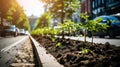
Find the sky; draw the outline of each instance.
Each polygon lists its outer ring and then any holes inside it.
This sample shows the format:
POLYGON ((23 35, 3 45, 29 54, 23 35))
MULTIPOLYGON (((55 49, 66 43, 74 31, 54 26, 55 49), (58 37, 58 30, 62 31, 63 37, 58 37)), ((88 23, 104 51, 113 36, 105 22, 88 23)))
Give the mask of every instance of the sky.
POLYGON ((43 5, 44 4, 39 1, 41 0, 17 0, 18 2, 23 8, 26 15, 29 16, 33 15, 39 17, 42 13, 43 15, 44 10, 43 5))

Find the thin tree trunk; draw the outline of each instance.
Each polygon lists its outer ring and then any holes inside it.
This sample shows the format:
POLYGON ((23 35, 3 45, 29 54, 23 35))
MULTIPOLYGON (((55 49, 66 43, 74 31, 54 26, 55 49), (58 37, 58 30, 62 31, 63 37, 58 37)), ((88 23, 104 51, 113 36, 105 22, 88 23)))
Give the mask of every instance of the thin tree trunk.
POLYGON ((1 26, 3 26, 3 18, 1 16, 1 26))
POLYGON ((92 46, 93 44, 93 31, 92 33, 92 46))
POLYGON ((85 28, 84 36, 84 40, 86 43, 86 30, 85 28))
MULTIPOLYGON (((62 1, 62 11, 61 22, 63 25, 64 21, 64 4, 63 0, 62 1)), ((62 38, 64 38, 64 29, 62 29, 62 38)))

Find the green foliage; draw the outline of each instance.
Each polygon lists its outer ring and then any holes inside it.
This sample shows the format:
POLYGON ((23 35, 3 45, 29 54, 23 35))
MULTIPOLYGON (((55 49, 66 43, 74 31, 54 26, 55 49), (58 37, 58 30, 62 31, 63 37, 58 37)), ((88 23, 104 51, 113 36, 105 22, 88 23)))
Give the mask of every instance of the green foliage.
POLYGON ((92 32, 95 33, 93 32, 98 32, 100 30, 105 30, 108 26, 106 24, 102 24, 98 23, 103 19, 99 18, 95 19, 97 20, 89 20, 85 26, 86 26, 87 30, 92 32))
POLYGON ((30 26, 28 18, 26 17, 23 24, 25 24, 23 26, 25 30, 31 31, 30 30, 30 26))
MULTIPOLYGON (((18 4, 16 0, 1 0, 0 3, 0 14, 1 20, 4 20, 3 19, 3 18, 7 20, 8 22, 12 22, 12 24, 13 24, 20 28, 25 28, 27 30, 31 29, 30 28, 28 18, 24 13, 24 11, 22 7, 18 4)), ((0 22, 2 23, 0 24, 3 24, 3 21, 0 22)))
POLYGON ((60 42, 59 42, 54 46, 61 48, 62 47, 60 42))
POLYGON ((35 29, 37 30, 33 30, 31 33, 31 35, 32 35, 35 36, 33 35, 41 36, 42 34, 42 29, 35 29))
POLYGON ((32 31, 31 34, 32 35, 45 36, 49 36, 53 37, 57 34, 57 30, 56 30, 52 27, 42 27, 44 28, 39 28, 35 30, 32 31))
POLYGON ((76 24, 72 21, 68 19, 65 19, 63 25, 62 23, 58 23, 58 25, 60 28, 59 29, 59 33, 61 33, 61 31, 64 31, 64 35, 66 33, 72 34, 74 31, 75 33, 76 27, 75 28, 76 24))
MULTIPOLYGON (((80 6, 80 1, 78 0, 39 0, 45 3, 46 10, 49 12, 50 12, 51 17, 55 19, 61 18, 61 23, 64 23, 64 18, 71 19, 73 13, 77 12, 79 10, 80 6), (50 6, 49 7, 49 5, 50 5, 50 6)), ((64 32, 64 26, 66 25, 63 24, 61 29, 62 31, 62 38, 64 38, 64 34, 63 36, 64 32)), ((69 27, 69 29, 70 29, 70 28, 69 27)), ((61 31, 60 32, 61 34, 61 31)), ((69 32, 70 34, 70 31, 69 32)))
POLYGON ((66 16, 69 18, 71 18, 72 14, 77 11, 78 11, 78 8, 80 8, 80 1, 78 0, 39 0, 43 2, 44 2, 46 7, 48 10, 48 12, 49 10, 53 18, 60 18, 66 16), (64 16, 62 15, 64 12, 64 16), (50 5, 50 6, 49 7, 49 5, 50 5))
POLYGON ((53 13, 54 16, 61 17, 60 15, 61 15, 61 12, 60 11, 62 11, 62 8, 65 13, 63 14, 69 18, 71 18, 72 14, 77 11, 80 6, 80 1, 77 0, 58 0, 53 3, 54 5, 49 9, 54 8, 52 10, 50 10, 53 13), (60 4, 61 6, 59 6, 60 4), (56 5, 57 7, 55 7, 56 5), (63 1, 63 2, 62 2, 63 1), (63 4, 62 3, 63 3, 63 4))
POLYGON ((48 27, 49 27, 51 22, 50 23, 51 18, 49 14, 48 13, 44 13, 42 16, 37 19, 35 25, 35 29, 39 28, 48 27))
POLYGON ((52 42, 55 42, 56 38, 52 37, 51 38, 52 42))
POLYGON ((87 30, 92 32, 92 44, 93 42, 93 37, 94 33, 99 31, 103 31, 107 29, 108 25, 99 23, 102 19, 100 18, 95 19, 97 20, 89 20, 86 24, 85 26, 87 30))
POLYGON ((95 19, 97 20, 91 20, 87 19, 90 17, 85 13, 82 13, 81 16, 81 18, 85 19, 84 23, 85 22, 83 25, 83 27, 87 30, 92 32, 96 32, 100 30, 100 29, 103 30, 107 28, 108 26, 105 24, 98 23, 101 22, 102 19, 100 18, 95 19))
POLYGON ((89 51, 90 53, 90 49, 82 48, 80 52, 80 53, 84 54, 88 54, 89 51))
MULTIPOLYGON (((84 21, 83 22, 83 28, 88 31, 91 31, 92 33, 92 44, 93 42, 93 37, 94 33, 100 31, 105 31, 103 30, 107 29, 108 26, 105 24, 98 23, 101 22, 102 19, 100 18, 95 19, 97 20, 91 20, 87 19, 90 17, 86 14, 88 13, 83 13, 82 12, 81 17, 84 21)), ((84 34, 84 35, 86 35, 86 31, 84 34)), ((86 36, 85 36, 85 40, 86 38, 86 36)))
POLYGON ((80 36, 83 34, 79 34, 81 29, 83 29, 83 26, 81 22, 77 22, 79 23, 75 24, 76 31, 75 31, 79 37, 80 36))
POLYGON ((88 17, 87 13, 81 13, 80 15, 81 19, 83 19, 88 20, 89 16, 88 17))

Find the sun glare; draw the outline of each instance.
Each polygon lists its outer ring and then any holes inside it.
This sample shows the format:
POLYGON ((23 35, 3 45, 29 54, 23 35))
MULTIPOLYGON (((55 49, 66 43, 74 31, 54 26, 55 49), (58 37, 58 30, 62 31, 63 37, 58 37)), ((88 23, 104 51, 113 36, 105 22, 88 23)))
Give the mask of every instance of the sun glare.
POLYGON ((17 0, 18 2, 23 8, 27 16, 29 16, 33 15, 37 16, 37 17, 41 15, 44 11, 43 3, 38 0, 17 0))

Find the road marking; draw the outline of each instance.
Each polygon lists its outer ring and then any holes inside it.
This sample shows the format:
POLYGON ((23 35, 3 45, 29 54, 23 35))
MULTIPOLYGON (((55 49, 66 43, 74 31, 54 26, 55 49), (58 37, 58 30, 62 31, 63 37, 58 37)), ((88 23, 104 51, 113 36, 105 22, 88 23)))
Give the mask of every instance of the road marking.
POLYGON ((25 40, 29 37, 28 36, 14 43, 9 46, 6 47, 1 50, 1 52, 6 52, 7 51, 16 45, 25 40))

